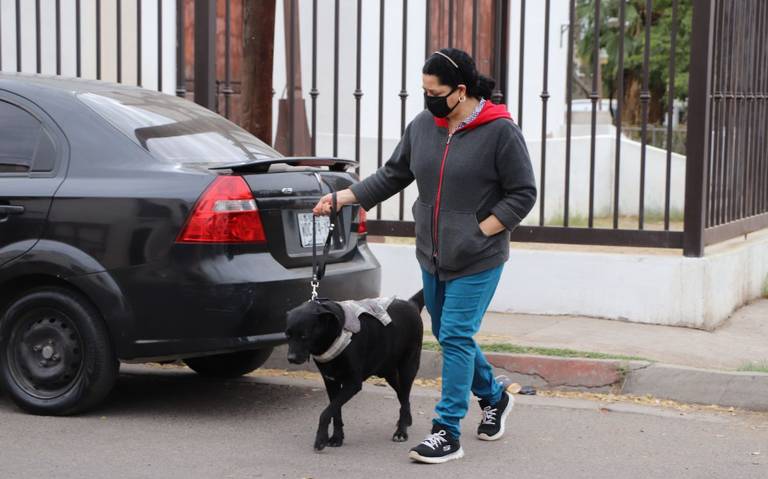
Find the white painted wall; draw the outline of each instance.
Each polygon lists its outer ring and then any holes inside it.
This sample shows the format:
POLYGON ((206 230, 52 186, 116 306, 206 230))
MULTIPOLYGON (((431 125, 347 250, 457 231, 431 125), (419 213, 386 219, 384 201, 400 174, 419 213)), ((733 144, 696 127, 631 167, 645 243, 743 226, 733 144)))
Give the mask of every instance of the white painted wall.
MULTIPOLYGON (((608 133, 595 136, 595 216, 611 216, 613 211, 614 195, 616 138, 613 127, 608 127, 608 133)), ((561 222, 564 209, 565 156, 566 142, 562 136, 546 140, 545 221, 552 222, 561 222)), ((576 216, 587 217, 589 209, 589 179, 591 136, 573 136, 571 142, 571 162, 569 211, 572 218, 576 216)), ((619 170, 619 214, 637 216, 639 211, 639 184, 641 161, 641 144, 622 136, 619 170)), ((646 152, 646 170, 645 207, 646 213, 662 214, 664 210, 667 152, 648 145, 646 152)), ((684 203, 685 156, 672 153, 671 164, 670 212, 683 212, 684 203)), ((526 140, 540 193, 541 189, 541 140, 526 140)), ((539 203, 525 220, 524 224, 539 224, 539 203)))
MULTIPOLYGON (((541 140, 542 130, 542 102, 540 96, 543 90, 545 13, 545 1, 540 0, 526 2, 525 27, 525 53, 523 66, 523 109, 522 128, 527 141, 541 140)), ((565 120, 566 102, 567 52, 568 30, 561 34, 561 27, 569 24, 568 0, 551 0, 549 43, 549 70, 548 89, 550 96, 547 109, 547 135, 559 131, 565 120)), ((520 11, 522 2, 514 1, 511 3, 510 22, 510 57, 508 63, 510 67, 508 87, 509 97, 509 109, 517 120, 519 100, 518 96, 520 65, 519 58, 520 36, 520 11)))
MULTIPOLYGON (((748 240, 739 240, 711 248, 703 258, 687 258, 679 254, 659 255, 624 253, 540 250, 513 248, 489 310, 498 312, 556 315, 578 315, 636 322, 689 327, 711 330, 722 324, 737 308, 760 296, 768 274, 768 232, 751 235, 748 240)), ((413 246, 382 244, 370 244, 382 266, 382 294, 407 298, 422 287, 420 272, 413 246)))
MULTIPOLYGON (((362 25, 361 88, 364 94, 361 101, 361 176, 365 177, 376 171, 378 158, 379 32, 379 2, 363 2, 362 25)), ((356 110, 353 94, 356 87, 356 30, 357 0, 340 0, 339 74, 338 156, 354 159, 355 147, 354 143, 356 110)), ((385 18, 385 60, 383 116, 382 162, 386 162, 400 139, 401 83, 402 15, 403 0, 386 1, 385 18)), ((318 9, 317 86, 320 93, 317 100, 317 155, 333 155, 333 80, 334 40, 333 35, 334 15, 333 2, 322 0, 318 9)), ((408 28, 406 76, 406 89, 409 94, 406 104, 406 122, 410 120, 423 109, 421 82, 421 69, 424 60, 426 11, 423 2, 408 2, 408 28)), ((303 90, 309 120, 311 113, 312 31, 311 2, 300 2, 300 32, 303 90)), ((277 126, 278 100, 286 86, 284 12, 282 0, 278 0, 276 8, 275 63, 273 82, 276 92, 274 106, 273 124, 277 126)), ((397 218, 398 205, 396 197, 383 205, 384 217, 397 218)), ((417 195, 413 184, 406 192, 406 211, 417 195)))
MULTIPOLYGON (((157 89, 158 69, 157 47, 158 43, 157 14, 158 1, 162 2, 163 92, 173 94, 175 90, 176 59, 175 54, 176 30, 175 0, 123 0, 121 25, 122 31, 122 82, 128 84, 137 84, 137 2, 142 1, 142 83, 145 88, 157 89)), ((117 0, 101 0, 101 79, 109 81, 117 81, 117 0)), ((81 0, 81 61, 82 77, 96 79, 96 0, 81 0)), ((15 0, 0 0, 0 50, 1 54, 0 70, 12 72, 17 71, 16 43, 15 0)), ((61 75, 66 76, 76 76, 76 33, 75 0, 61 0, 61 63, 61 75)), ((41 0, 41 69, 43 74, 56 75, 56 49, 55 0, 41 0)), ((36 44, 35 1, 23 0, 21 4, 21 72, 36 73, 36 44)))

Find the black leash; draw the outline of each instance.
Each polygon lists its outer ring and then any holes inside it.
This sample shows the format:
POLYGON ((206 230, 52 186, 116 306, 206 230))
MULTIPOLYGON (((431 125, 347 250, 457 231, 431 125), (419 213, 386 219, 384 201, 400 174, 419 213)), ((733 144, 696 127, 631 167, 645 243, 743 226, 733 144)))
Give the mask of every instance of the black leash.
POLYGON ((328 234, 323 247, 323 252, 320 260, 317 259, 316 224, 316 216, 313 215, 312 255, 313 271, 311 283, 312 291, 310 301, 316 301, 318 296, 317 290, 321 281, 325 275, 326 263, 330 250, 333 233, 337 219, 338 214, 337 205, 337 194, 334 190, 332 194, 332 203, 331 208, 328 234))

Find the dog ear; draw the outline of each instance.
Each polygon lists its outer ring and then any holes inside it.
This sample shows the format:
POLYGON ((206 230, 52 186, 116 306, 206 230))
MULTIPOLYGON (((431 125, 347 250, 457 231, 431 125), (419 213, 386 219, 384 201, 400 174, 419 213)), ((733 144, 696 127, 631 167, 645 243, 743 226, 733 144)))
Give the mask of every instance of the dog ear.
POLYGON ((321 315, 324 320, 329 321, 336 331, 340 332, 343 327, 345 322, 343 309, 336 303, 332 301, 326 301, 322 303, 323 314, 321 315))

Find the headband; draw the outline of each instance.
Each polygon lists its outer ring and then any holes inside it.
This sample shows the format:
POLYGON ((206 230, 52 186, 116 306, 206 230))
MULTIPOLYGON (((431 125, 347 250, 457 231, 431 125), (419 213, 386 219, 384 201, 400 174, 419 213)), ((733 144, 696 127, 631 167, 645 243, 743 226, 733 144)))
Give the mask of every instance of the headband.
POLYGON ((440 51, 436 51, 432 54, 437 54, 443 57, 449 61, 454 67, 460 70, 459 67, 455 61, 450 57, 446 54, 440 51))

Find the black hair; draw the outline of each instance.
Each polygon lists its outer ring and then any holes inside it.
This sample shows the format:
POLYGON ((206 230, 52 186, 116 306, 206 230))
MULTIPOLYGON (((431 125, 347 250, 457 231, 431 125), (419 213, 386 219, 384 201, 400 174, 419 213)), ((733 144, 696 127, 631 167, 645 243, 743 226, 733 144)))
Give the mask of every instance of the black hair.
POLYGON ((453 48, 444 48, 428 57, 422 69, 422 73, 436 76, 439 80, 440 84, 450 86, 454 88, 461 84, 466 86, 468 96, 476 98, 490 98, 495 84, 494 80, 481 74, 477 70, 474 59, 465 51, 453 48))

